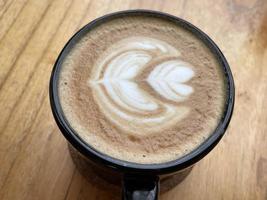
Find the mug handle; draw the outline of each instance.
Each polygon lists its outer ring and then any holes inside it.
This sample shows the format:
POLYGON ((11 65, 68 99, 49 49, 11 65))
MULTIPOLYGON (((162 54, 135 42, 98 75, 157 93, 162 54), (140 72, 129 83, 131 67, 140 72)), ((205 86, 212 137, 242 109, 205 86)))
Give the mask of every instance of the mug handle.
POLYGON ((123 179, 123 183, 122 194, 123 195, 122 199, 125 200, 157 200, 158 198, 159 184, 159 177, 157 176, 144 176, 128 175, 124 175, 123 179))

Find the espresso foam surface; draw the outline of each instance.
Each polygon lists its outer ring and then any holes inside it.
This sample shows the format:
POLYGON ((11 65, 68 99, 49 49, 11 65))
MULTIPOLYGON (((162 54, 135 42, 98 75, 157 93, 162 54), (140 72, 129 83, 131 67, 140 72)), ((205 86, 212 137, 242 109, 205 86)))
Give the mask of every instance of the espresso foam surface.
POLYGON ((215 129, 223 114, 225 102, 225 80, 222 68, 210 50, 198 38, 188 31, 172 22, 154 17, 136 16, 128 16, 106 22, 94 28, 78 41, 65 58, 61 69, 58 89, 61 105, 65 116, 71 126, 82 139, 97 150, 103 153, 122 160, 139 163, 161 163, 176 159, 190 152, 200 145, 215 129))

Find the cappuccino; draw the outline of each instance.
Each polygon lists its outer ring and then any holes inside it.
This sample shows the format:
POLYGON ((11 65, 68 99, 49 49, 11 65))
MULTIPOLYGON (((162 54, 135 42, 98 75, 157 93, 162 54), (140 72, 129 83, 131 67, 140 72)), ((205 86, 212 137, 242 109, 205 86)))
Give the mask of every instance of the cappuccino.
POLYGON ((147 164, 168 162, 179 158, 191 152, 210 136, 216 128, 224 113, 226 97, 226 81, 222 66, 215 56, 202 40, 190 31, 174 22, 158 17, 142 15, 127 15, 123 17, 110 19, 94 27, 75 43, 63 62, 61 67, 58 88, 60 102, 65 118, 78 136, 90 146, 102 153, 118 159, 131 162, 147 164))

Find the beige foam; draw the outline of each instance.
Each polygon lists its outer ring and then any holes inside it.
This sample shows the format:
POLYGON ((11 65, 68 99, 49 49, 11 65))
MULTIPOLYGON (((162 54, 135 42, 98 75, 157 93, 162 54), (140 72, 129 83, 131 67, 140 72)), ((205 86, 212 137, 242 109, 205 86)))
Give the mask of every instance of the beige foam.
POLYGON ((225 82, 223 73, 219 64, 208 48, 192 34, 184 29, 164 20, 151 17, 143 17, 139 16, 115 19, 99 26, 90 32, 76 44, 64 61, 59 82, 59 93, 61 105, 67 119, 76 132, 90 145, 99 151, 119 159, 140 163, 160 163, 176 159, 191 151, 201 144, 212 132, 216 127, 222 115, 225 102, 225 82))

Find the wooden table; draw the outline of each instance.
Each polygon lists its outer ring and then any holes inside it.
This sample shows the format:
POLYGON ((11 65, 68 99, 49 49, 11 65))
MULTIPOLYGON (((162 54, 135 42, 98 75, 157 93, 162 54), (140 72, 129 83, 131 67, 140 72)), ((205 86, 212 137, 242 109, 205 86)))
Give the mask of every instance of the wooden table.
POLYGON ((199 27, 214 39, 221 49, 230 63, 235 80, 236 88, 236 104, 234 114, 226 135, 217 147, 195 167, 187 179, 182 183, 167 193, 161 195, 161 199, 204 200, 246 200, 267 199, 267 26, 267 0, 221 0, 215 1, 201 0, 183 0, 179 1, 169 0, 146 0, 142 1, 126 0, 105 1, 97 0, 0 0, 0 200, 13 199, 25 200, 34 199, 120 199, 120 194, 101 190, 85 180, 77 171, 68 152, 66 142, 57 127, 51 114, 48 96, 48 85, 50 73, 56 58, 67 40, 81 27, 95 18, 110 12, 127 9, 142 8, 164 11, 188 20, 199 27))

